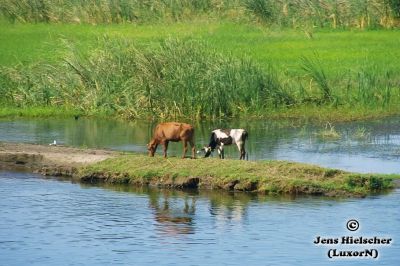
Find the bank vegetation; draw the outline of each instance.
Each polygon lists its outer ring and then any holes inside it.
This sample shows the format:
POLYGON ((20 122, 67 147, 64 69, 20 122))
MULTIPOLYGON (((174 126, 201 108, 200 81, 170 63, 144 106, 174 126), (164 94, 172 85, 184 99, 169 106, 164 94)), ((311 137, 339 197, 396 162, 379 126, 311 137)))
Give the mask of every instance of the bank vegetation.
POLYGON ((398 0, 312 0, 198 0, 194 1, 188 0, 149 0, 145 1, 137 0, 60 0, 56 1, 46 0, 1 0, 0 15, 11 22, 34 23, 42 22, 49 23, 73 23, 78 24, 82 23, 99 24, 122 23, 173 23, 181 21, 190 21, 201 18, 208 20, 222 19, 243 22, 255 22, 270 26, 294 28, 310 28, 314 27, 325 28, 382 28, 399 27, 400 5, 398 0))
POLYGON ((131 39, 101 37, 90 52, 84 54, 70 43, 65 43, 65 50, 60 60, 55 63, 20 64, 12 67, 4 66, 0 68, 0 101, 5 109, 1 113, 22 115, 24 109, 37 110, 43 108, 70 110, 66 112, 81 115, 103 114, 132 119, 160 118, 165 119, 216 119, 237 117, 258 118, 303 117, 324 118, 333 114, 332 120, 344 120, 352 115, 362 117, 375 113, 387 115, 399 112, 400 100, 399 76, 393 71, 375 72, 372 68, 350 73, 340 80, 328 76, 318 55, 301 58, 300 71, 292 76, 281 72, 271 64, 262 66, 248 56, 237 56, 220 52, 204 41, 190 39, 170 38, 149 46, 137 43, 131 39))

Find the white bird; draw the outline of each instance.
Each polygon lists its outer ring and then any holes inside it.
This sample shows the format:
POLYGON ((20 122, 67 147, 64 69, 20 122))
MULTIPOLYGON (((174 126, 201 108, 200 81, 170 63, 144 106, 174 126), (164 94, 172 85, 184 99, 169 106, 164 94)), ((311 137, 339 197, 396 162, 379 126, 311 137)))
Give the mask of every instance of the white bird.
POLYGON ((54 140, 53 143, 48 144, 51 146, 56 146, 57 144, 56 140, 54 140))

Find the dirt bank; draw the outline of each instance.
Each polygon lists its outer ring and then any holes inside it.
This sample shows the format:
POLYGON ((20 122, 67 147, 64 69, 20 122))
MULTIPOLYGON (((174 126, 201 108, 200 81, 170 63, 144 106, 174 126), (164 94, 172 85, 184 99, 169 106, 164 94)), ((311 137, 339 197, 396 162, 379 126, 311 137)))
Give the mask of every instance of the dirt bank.
POLYGON ((14 143, 4 143, 0 142, 0 169, 19 170, 26 170, 40 173, 46 175, 53 175, 58 176, 62 175, 67 176, 72 176, 81 167, 102 161, 109 158, 115 157, 118 153, 111 151, 95 149, 81 149, 63 146, 47 145, 41 145, 14 143))

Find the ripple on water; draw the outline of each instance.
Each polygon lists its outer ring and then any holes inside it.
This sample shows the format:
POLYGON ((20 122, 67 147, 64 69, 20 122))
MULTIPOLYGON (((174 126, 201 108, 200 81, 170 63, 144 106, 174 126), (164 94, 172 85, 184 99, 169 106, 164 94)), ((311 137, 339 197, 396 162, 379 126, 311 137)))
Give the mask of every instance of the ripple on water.
MULTIPOLYGON (((330 199, 319 197, 271 197, 241 193, 233 194, 218 192, 196 193, 190 192, 134 189, 109 189, 83 186, 55 180, 45 180, 30 174, 0 172, 0 256, 4 265, 151 265, 263 265, 268 264, 323 265, 328 263, 325 247, 314 246, 312 242, 317 235, 328 236, 339 236, 348 233, 344 225, 349 218, 357 218, 361 224, 358 234, 388 236, 400 240, 399 190, 386 195, 377 195, 361 199, 330 199)), ((397 265, 400 248, 397 243, 382 249, 378 265, 397 265)), ((335 261, 334 265, 358 265, 359 260, 335 261)), ((376 261, 362 260, 363 264, 376 266, 376 261)))

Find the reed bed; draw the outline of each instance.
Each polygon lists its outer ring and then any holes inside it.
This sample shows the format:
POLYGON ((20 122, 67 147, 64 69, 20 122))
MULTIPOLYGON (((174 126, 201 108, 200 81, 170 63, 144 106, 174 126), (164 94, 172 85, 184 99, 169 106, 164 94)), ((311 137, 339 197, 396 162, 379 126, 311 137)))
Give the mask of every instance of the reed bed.
POLYGON ((80 114, 110 114, 130 119, 141 118, 172 118, 211 119, 231 117, 268 117, 279 112, 286 113, 309 106, 316 110, 330 108, 336 109, 389 110, 400 103, 400 83, 396 73, 388 71, 382 76, 369 69, 362 69, 340 79, 328 76, 317 55, 309 58, 304 57, 300 66, 301 74, 297 75, 280 72, 272 67, 261 67, 247 56, 240 57, 227 53, 218 52, 204 41, 189 39, 170 38, 151 45, 138 44, 130 39, 102 37, 85 54, 71 43, 65 41, 61 59, 55 63, 20 64, 13 67, 0 67, 0 101, 3 106, 22 108, 55 107, 68 110, 75 110, 80 114))
POLYGON ((40 64, 27 67, 19 66, 12 68, 3 67, 0 71, 1 92, 4 96, 3 101, 12 106, 58 106, 71 107, 86 113, 107 112, 130 118, 147 117, 175 117, 212 118, 236 115, 240 113, 248 114, 285 104, 290 104, 293 100, 281 85, 272 69, 267 73, 248 58, 237 58, 217 52, 203 42, 187 40, 169 39, 162 42, 156 47, 143 47, 129 40, 104 38, 98 41, 97 48, 88 54, 83 54, 69 45, 68 52, 58 65, 40 64))
POLYGON ((161 22, 172 22, 190 20, 197 18, 218 19, 223 18, 231 20, 252 21, 268 25, 274 25, 282 27, 301 28, 311 30, 315 27, 322 28, 354 28, 399 27, 400 5, 398 0, 340 0, 277 0, 198 0, 194 1, 186 0, 153 0, 149 1, 131 0, 60 0, 56 1, 44 0, 1 0, 0 10, 1 16, 13 22, 80 23, 100 24, 107 23, 136 23, 161 22))

